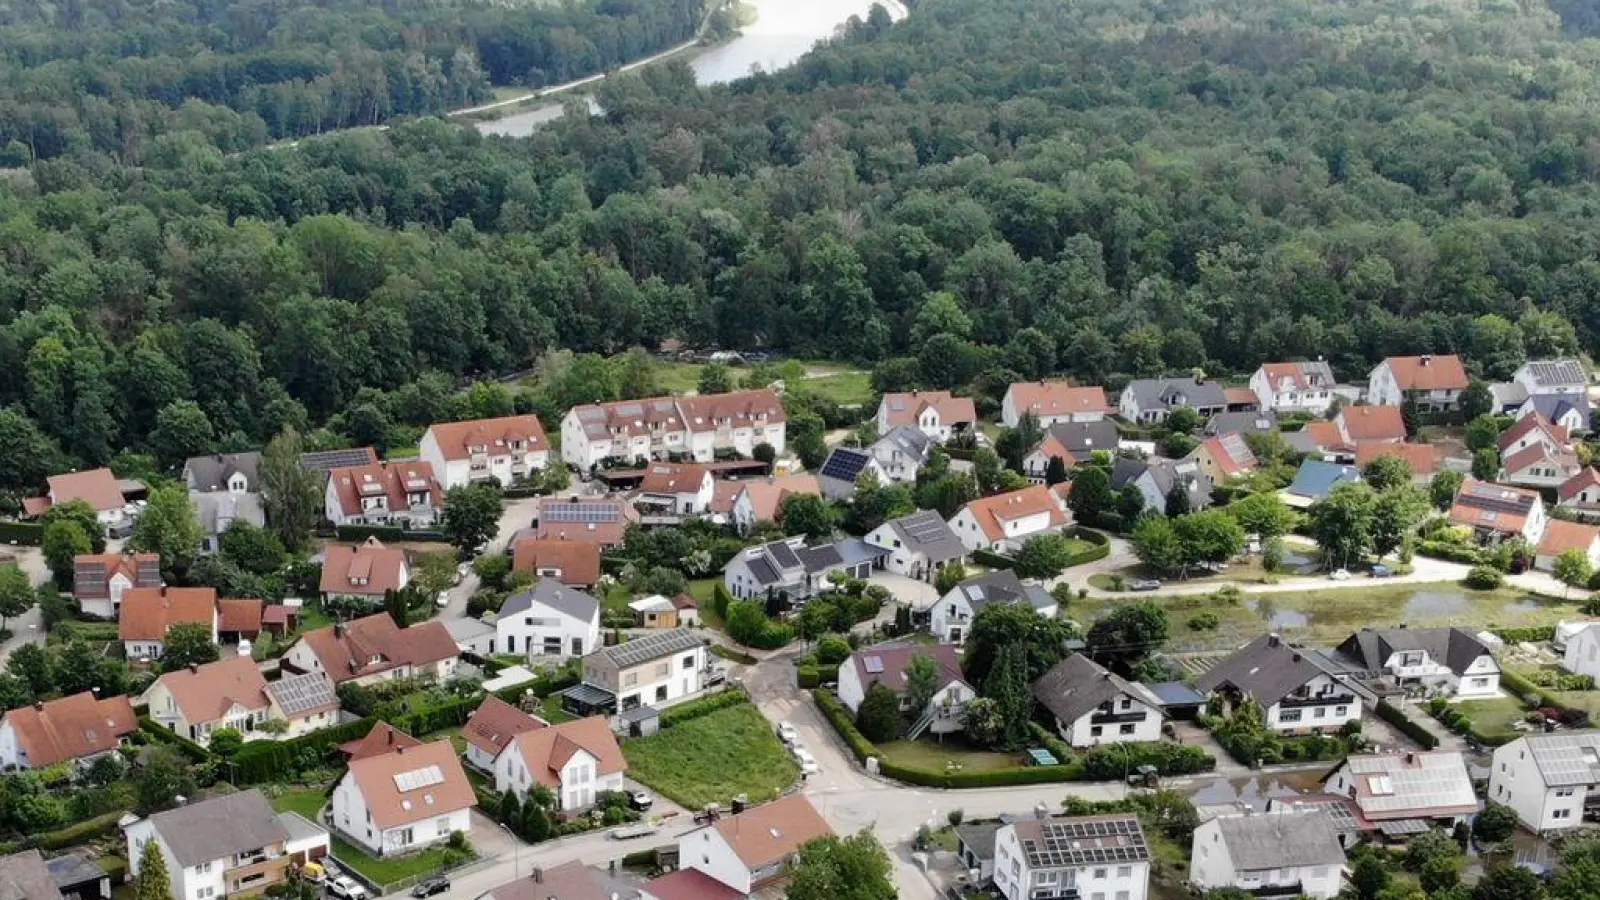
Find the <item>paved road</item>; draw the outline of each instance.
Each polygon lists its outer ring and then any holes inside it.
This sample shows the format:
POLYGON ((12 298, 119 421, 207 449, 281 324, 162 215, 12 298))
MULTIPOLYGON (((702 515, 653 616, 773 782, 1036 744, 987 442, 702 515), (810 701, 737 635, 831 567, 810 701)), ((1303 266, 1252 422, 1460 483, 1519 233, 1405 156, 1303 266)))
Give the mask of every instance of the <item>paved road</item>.
MULTIPOLYGON (((517 498, 506 501, 495 537, 491 539, 483 555, 490 555, 504 552, 511 538, 518 530, 529 527, 538 505, 538 498, 517 498)), ((479 589, 479 577, 469 570, 460 584, 450 589, 450 604, 440 611, 438 618, 443 622, 465 617, 468 600, 479 589)))
MULTIPOLYGON (((0 664, 4 663, 16 649, 28 643, 42 643, 46 638, 39 610, 36 605, 22 615, 9 618, 4 625, 12 631, 12 637, 0 643, 0 664)), ((7 560, 16 564, 28 575, 31 583, 37 586, 44 584, 52 577, 39 548, 33 547, 9 546, 0 551, 7 560)))

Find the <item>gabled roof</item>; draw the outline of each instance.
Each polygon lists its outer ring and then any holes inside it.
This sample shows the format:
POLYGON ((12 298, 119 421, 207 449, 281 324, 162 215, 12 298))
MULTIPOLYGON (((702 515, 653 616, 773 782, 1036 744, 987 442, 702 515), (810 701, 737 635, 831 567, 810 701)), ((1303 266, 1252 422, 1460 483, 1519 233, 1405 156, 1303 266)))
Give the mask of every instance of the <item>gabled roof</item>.
POLYGON ((1230 686, 1259 703, 1265 710, 1318 676, 1333 674, 1317 653, 1292 646, 1276 634, 1264 634, 1256 638, 1197 678, 1195 683, 1198 690, 1208 695, 1225 686, 1230 686))
POLYGON ((838 446, 832 450, 817 474, 820 489, 824 495, 832 499, 846 498, 853 495, 857 479, 873 462, 873 457, 866 449, 838 446))
MULTIPOLYGON (((643 887, 644 893, 655 900, 744 900, 748 895, 725 884, 697 869, 685 868, 648 880, 643 887)), ((611 897, 598 897, 593 900, 611 900, 611 897)), ((547 898, 526 898, 526 900, 547 900, 547 898)), ((491 900, 503 900, 498 895, 491 900)))
POLYGON ((554 611, 582 622, 593 622, 598 615, 599 603, 589 594, 566 586, 556 579, 542 578, 529 589, 512 596, 505 601, 499 613, 499 619, 506 619, 529 612, 537 607, 554 611))
POLYGON ((523 453, 545 451, 550 448, 545 432, 537 416, 532 414, 433 424, 429 428, 445 460, 466 460, 476 453, 484 453, 491 456, 510 454, 512 442, 523 442, 523 453))
POLYGON ((125 503, 124 496, 113 473, 107 468, 98 468, 86 471, 50 476, 47 480, 51 505, 57 505, 74 500, 83 500, 98 512, 120 509, 125 503))
POLYGON ((1137 816, 1122 814, 1110 815, 1019 819, 1011 825, 1030 869, 1056 869, 1129 862, 1148 862, 1153 857, 1137 816))
POLYGON ((606 656, 619 670, 632 668, 645 663, 697 648, 705 646, 705 639, 686 629, 679 628, 654 632, 597 650, 597 654, 606 656))
POLYGON ((1278 426, 1278 417, 1276 412, 1272 410, 1241 412, 1224 412, 1213 415, 1204 427, 1204 432, 1207 436, 1262 433, 1276 430, 1278 426))
POLYGON ((387 722, 378 721, 365 736, 342 744, 339 749, 351 761, 389 753, 398 748, 407 748, 420 746, 422 742, 406 733, 395 728, 387 722))
POLYGON ((893 519, 886 523, 900 540, 904 548, 912 553, 922 554, 934 563, 965 557, 967 551, 961 541, 935 510, 920 510, 909 515, 893 519))
POLYGON ((332 682, 322 673, 307 673, 298 675, 288 675, 275 682, 268 682, 265 691, 286 717, 303 716, 312 713, 339 709, 339 702, 332 682))
POLYGON ((425 495, 430 505, 437 508, 443 505, 443 490, 437 479, 431 463, 419 460, 385 462, 357 467, 336 468, 328 474, 344 516, 360 515, 364 499, 382 498, 390 511, 401 511, 410 508, 410 496, 417 494, 425 495))
POLYGON ((592 716, 585 718, 522 731, 510 739, 510 751, 519 754, 531 776, 541 784, 551 787, 560 786, 560 772, 577 752, 582 751, 596 758, 595 775, 600 776, 626 771, 627 764, 606 716, 592 716))
POLYGON ((1288 493, 1315 499, 1320 499, 1327 496, 1338 483, 1360 481, 1360 470, 1354 466, 1341 465, 1316 459, 1307 459, 1302 463, 1289 487, 1285 489, 1288 493))
POLYGON ((1282 390, 1304 391, 1309 390, 1331 390, 1336 383, 1329 363, 1320 360, 1272 363, 1263 363, 1259 369, 1266 375, 1270 390, 1276 392, 1282 390))
POLYGON ((375 826, 384 831, 469 808, 475 804, 476 797, 450 741, 443 739, 413 747, 397 747, 387 753, 351 760, 345 778, 353 779, 375 826))
POLYGON ((1402 442, 1400 443, 1360 443, 1355 448, 1355 464, 1362 469, 1381 456, 1395 456, 1405 461, 1415 477, 1430 477, 1437 469, 1443 457, 1443 450, 1436 445, 1402 442))
POLYGON ((704 465, 655 462, 648 466, 640 484, 640 491, 649 494, 698 494, 710 477, 710 472, 704 465))
POLYGON ((707 827, 713 829, 724 839, 747 870, 752 872, 786 860, 808 842, 835 833, 803 794, 795 793, 762 805, 747 808, 742 813, 723 817, 707 827))
POLYGON ((345 623, 332 625, 306 633, 301 639, 318 659, 327 675, 336 685, 355 678, 407 665, 426 666, 456 656, 459 651, 454 640, 441 622, 432 619, 401 630, 387 613, 378 613, 345 623))
POLYGON ((540 569, 556 569, 560 571, 559 582, 571 585, 593 585, 598 582, 601 571, 602 550, 598 542, 559 540, 540 540, 536 538, 523 538, 513 543, 513 572, 536 572, 540 569))
POLYGON ((889 426, 916 425, 923 411, 930 408, 936 411, 941 422, 946 425, 975 422, 977 417, 973 400, 968 397, 956 397, 948 391, 913 391, 884 394, 880 405, 889 426))
POLYGON ((1141 411, 1164 410, 1184 406, 1192 408, 1213 407, 1226 407, 1227 396, 1222 385, 1214 381, 1187 376, 1178 377, 1132 380, 1124 390, 1130 392, 1141 411))
POLYGON ((932 439, 918 428, 908 425, 900 425, 892 428, 875 442, 873 446, 886 445, 918 459, 925 459, 932 445, 932 439))
POLYGON ((1583 387, 1589 383, 1588 373, 1580 360, 1572 358, 1531 360, 1524 363, 1518 374, 1526 373, 1531 381, 1540 388, 1583 387))
POLYGON ((1296 434, 1304 436, 1304 440, 1314 449, 1325 449, 1343 447, 1346 443, 1344 437, 1337 423, 1332 421, 1316 420, 1306 423, 1300 432, 1290 434, 1287 439, 1293 438, 1296 434))
POLYGON ((962 508, 971 515, 988 539, 992 541, 1002 540, 1008 536, 1004 523, 1040 514, 1048 514, 1048 528, 1060 527, 1067 523, 1066 516, 1060 505, 1045 485, 1034 485, 1027 488, 977 499, 962 508))
POLYGON ((28 850, 0 857, 0 900, 60 900, 62 895, 49 869, 38 850, 28 850))
POLYGON ((1370 441, 1404 441, 1407 435, 1401 409, 1397 406, 1347 406, 1340 410, 1335 420, 1344 436, 1351 442, 1370 441))
POLYGON ((1260 400, 1255 391, 1247 387, 1224 387, 1224 398, 1229 406, 1244 406, 1255 407, 1259 406, 1260 400))
POLYGON ((1538 492, 1468 478, 1463 483, 1448 514, 1450 520, 1458 524, 1505 533, 1520 532, 1535 507, 1542 502, 1538 492))
POLYGON ((817 495, 822 492, 816 475, 802 473, 745 482, 734 482, 740 494, 745 495, 756 521, 777 521, 785 498, 792 494, 817 495))
POLYGON ((209 627, 214 625, 217 614, 215 589, 208 587, 170 588, 135 588, 124 592, 118 626, 119 639, 123 641, 163 641, 171 625, 181 622, 201 623, 209 627))
MULTIPOLYGON (((527 875, 493 888, 482 895, 482 900, 635 900, 641 895, 631 885, 615 880, 600 869, 587 866, 576 859, 558 865, 540 869, 538 878, 527 875)), ((728 900, 713 894, 690 894, 696 900, 728 900)), ((684 895, 652 894, 655 900, 683 900, 684 895)), ((672 874, 676 876, 688 871, 699 875, 697 870, 687 869, 672 874)), ((719 887, 724 887, 709 876, 701 876, 719 887)), ((744 894, 735 894, 735 900, 742 900, 744 894)))
POLYGON ((1530 436, 1540 437, 1549 443, 1559 446, 1566 446, 1570 436, 1565 428, 1555 425, 1541 413, 1536 412, 1522 417, 1501 433, 1497 441, 1497 447, 1503 453, 1519 441, 1530 436), (1536 432, 1543 433, 1535 436, 1536 432))
POLYGON ((1127 696, 1147 705, 1155 706, 1151 698, 1136 686, 1080 654, 1074 653, 1058 663, 1038 678, 1031 687, 1032 696, 1062 723, 1071 723, 1120 696, 1127 696))
POLYGON ((1514 381, 1489 384, 1489 388, 1494 404, 1494 412, 1506 411, 1518 407, 1527 401, 1530 396, 1525 385, 1514 381))
POLYGON ((138 588, 156 588, 161 585, 160 558, 158 554, 150 553, 126 554, 116 553, 78 555, 74 559, 73 595, 78 599, 108 599, 110 595, 110 582, 119 574, 127 578, 132 586, 138 588))
POLYGON ((235 520, 260 527, 265 524, 265 514, 261 494, 253 492, 235 493, 221 492, 195 493, 190 494, 203 533, 207 535, 218 535, 225 531, 235 520))
POLYGON ((1154 457, 1143 461, 1144 469, 1150 476, 1159 492, 1165 497, 1177 486, 1182 484, 1189 496, 1191 510, 1199 510, 1209 506, 1213 481, 1193 460, 1172 460, 1160 457, 1154 457))
POLYGON ((1461 390, 1468 386, 1469 380, 1465 369, 1459 357, 1455 355, 1390 356, 1379 365, 1390 369, 1398 386, 1402 391, 1461 390))
POLYGON ((549 723, 540 718, 529 715, 490 693, 471 715, 461 731, 462 737, 470 744, 487 753, 491 758, 497 756, 518 734, 549 727, 549 723))
POLYGON ((300 463, 303 468, 326 475, 334 469, 344 467, 354 467, 377 464, 379 460, 377 453, 372 447, 362 447, 319 451, 311 451, 301 454, 300 463))
POLYGON ((1198 446, 1192 455, 1202 452, 1206 453, 1224 476, 1231 476, 1244 474, 1256 468, 1257 461, 1253 453, 1240 435, 1235 433, 1208 438, 1198 446))
POLYGON ((540 501, 536 535, 539 539, 582 541, 610 545, 621 544, 628 524, 638 521, 639 515, 632 505, 619 496, 591 498, 545 498, 540 501))
POLYGON ((1114 453, 1118 448, 1120 440, 1115 424, 1107 419, 1094 422, 1062 422, 1051 426, 1033 451, 1041 453, 1048 458, 1058 456, 1077 461, 1087 460, 1096 451, 1103 450, 1114 453))
POLYGON ((1570 500, 1586 488, 1600 488, 1600 472, 1591 466, 1583 469, 1563 483, 1557 490, 1558 502, 1566 502, 1570 500))
POLYGON ((286 841, 289 834, 260 790, 247 790, 202 800, 152 815, 150 823, 183 867, 187 868, 224 859, 286 841))
POLYGON ((1353 665, 1364 671, 1376 671, 1382 669, 1390 657, 1396 653, 1415 650, 1423 651, 1438 664, 1444 665, 1458 676, 1482 656, 1489 655, 1489 649, 1470 631, 1455 627, 1421 628, 1400 627, 1384 629, 1363 628, 1336 647, 1335 653, 1350 660, 1353 665))
POLYGON ((1575 411, 1579 418, 1578 430, 1590 430, 1592 415, 1592 408, 1585 394, 1542 394, 1529 397, 1519 411, 1521 415, 1539 414, 1554 422, 1575 411))
POLYGON ((220 632, 230 632, 250 635, 258 633, 261 629, 264 606, 262 600, 255 598, 221 598, 217 600, 218 620, 217 627, 220 632))
POLYGON ((1345 862, 1345 855, 1327 812, 1320 810, 1302 810, 1254 814, 1221 816, 1215 819, 1235 872, 1244 872, 1312 866, 1340 866, 1345 862))
POLYGON ((1038 583, 1024 584, 1014 571, 1007 569, 998 569, 962 581, 946 594, 946 598, 960 597, 975 614, 986 606, 993 604, 1027 603, 1038 612, 1057 604, 1048 591, 1038 583))
POLYGON ((1503 464, 1503 471, 1508 478, 1522 472, 1535 465, 1547 464, 1556 468, 1562 472, 1576 472, 1581 469, 1581 464, 1576 454, 1557 450, 1541 442, 1536 442, 1506 457, 1503 464))
POLYGON ((1019 416, 1029 414, 1043 418, 1047 417, 1097 413, 1108 414, 1114 411, 1109 405, 1103 388, 1095 385, 1076 387, 1065 381, 1035 381, 1012 383, 1008 389, 1013 407, 1019 416))
POLYGON ((183 476, 192 491, 203 492, 228 491, 228 482, 236 474, 244 475, 248 491, 259 491, 258 471, 262 455, 258 450, 238 453, 216 454, 192 457, 185 462, 183 476))
POLYGON ((1376 821, 1410 818, 1434 818, 1473 814, 1478 811, 1478 800, 1462 754, 1450 751, 1350 755, 1345 762, 1352 776, 1354 800, 1367 820, 1376 821))
POLYGON ((401 549, 385 547, 376 537, 370 537, 358 546, 330 544, 325 548, 320 588, 323 593, 380 596, 391 590, 400 588, 407 569, 405 554, 401 549))
POLYGON ((851 655, 844 665, 853 667, 864 692, 874 683, 880 683, 897 694, 904 693, 907 687, 906 669, 915 657, 926 656, 935 663, 939 688, 963 679, 958 648, 952 644, 937 644, 929 646, 900 646, 866 647, 851 655))
POLYGON ((1600 529, 1593 525, 1551 518, 1538 545, 1537 555, 1554 557, 1569 549, 1576 549, 1588 553, 1600 538, 1600 529))
POLYGON ((589 440, 609 441, 614 437, 630 437, 636 434, 649 434, 654 426, 665 431, 685 431, 684 420, 674 399, 669 397, 630 400, 574 407, 568 414, 575 418, 589 440))
POLYGON ((705 394, 679 398, 677 402, 686 428, 695 433, 711 431, 723 425, 738 428, 786 422, 787 415, 781 399, 774 391, 765 388, 717 394, 705 394))
POLYGON ((115 749, 121 737, 137 730, 138 726, 130 698, 123 696, 98 699, 89 691, 51 701, 13 709, 4 714, 4 720, 11 723, 21 749, 25 751, 30 765, 37 768, 48 767, 67 760, 83 758, 115 749))
POLYGON ((168 690, 187 723, 197 725, 222 719, 234 705, 249 711, 265 709, 270 705, 266 682, 254 660, 247 656, 232 656, 218 661, 162 674, 157 682, 168 690))
POLYGON ((1546 787, 1579 786, 1600 783, 1600 730, 1588 729, 1529 734, 1521 737, 1546 787))

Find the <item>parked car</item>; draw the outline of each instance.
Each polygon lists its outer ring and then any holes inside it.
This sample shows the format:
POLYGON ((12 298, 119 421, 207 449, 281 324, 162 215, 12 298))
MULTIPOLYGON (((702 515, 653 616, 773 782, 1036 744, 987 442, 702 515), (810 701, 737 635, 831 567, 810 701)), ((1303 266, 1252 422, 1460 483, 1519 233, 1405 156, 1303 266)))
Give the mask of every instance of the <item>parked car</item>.
POLYGON ((1131 591, 1142 592, 1146 592, 1159 590, 1162 585, 1162 581, 1152 579, 1133 581, 1129 587, 1131 591))
POLYGON ((798 732, 791 723, 785 721, 778 723, 777 730, 777 736, 787 745, 793 745, 798 739, 798 732))
POLYGON ((706 679, 707 686, 712 686, 726 682, 728 675, 727 666, 718 664, 711 667, 708 671, 706 679))
POLYGON ((330 896, 344 900, 367 900, 369 895, 364 887, 347 876, 341 876, 330 881, 327 885, 327 890, 330 896))
POLYGON ((1350 580, 1351 576, 1350 572, 1344 568, 1340 568, 1333 571, 1329 576, 1331 580, 1340 581, 1350 580))
POLYGON ((1371 568, 1371 576, 1374 578, 1383 578, 1392 577, 1394 573, 1388 566, 1382 565, 1373 565, 1371 568))
POLYGON ((795 753, 796 760, 799 764, 802 773, 807 775, 820 773, 820 767, 815 758, 806 749, 798 749, 795 753))
POLYGON ((448 606, 450 602, 450 596, 448 591, 440 591, 436 598, 436 605, 440 608, 444 608, 448 606))
POLYGON ((633 810, 642 812, 650 809, 653 804, 653 796, 642 790, 627 791, 629 805, 633 810))
POLYGON ((442 875, 428 878, 414 886, 411 892, 411 897, 424 898, 447 892, 451 886, 449 879, 442 875))

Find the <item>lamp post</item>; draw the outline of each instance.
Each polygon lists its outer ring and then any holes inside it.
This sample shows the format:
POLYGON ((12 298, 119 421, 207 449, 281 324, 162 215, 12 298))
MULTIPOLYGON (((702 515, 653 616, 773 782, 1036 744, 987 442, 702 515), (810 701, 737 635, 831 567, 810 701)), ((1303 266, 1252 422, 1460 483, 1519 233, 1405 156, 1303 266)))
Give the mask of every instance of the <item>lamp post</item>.
POLYGON ((507 834, 514 844, 514 865, 513 880, 520 878, 520 853, 523 842, 505 823, 496 820, 496 825, 507 834))

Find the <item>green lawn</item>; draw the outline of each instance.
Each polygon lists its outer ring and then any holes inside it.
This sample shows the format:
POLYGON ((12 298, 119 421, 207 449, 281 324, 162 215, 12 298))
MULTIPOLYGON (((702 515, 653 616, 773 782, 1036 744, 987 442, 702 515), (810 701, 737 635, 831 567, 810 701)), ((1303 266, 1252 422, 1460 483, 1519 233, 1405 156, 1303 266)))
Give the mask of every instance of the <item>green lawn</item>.
POLYGON ((566 712, 561 705, 561 697, 557 694, 552 694, 542 699, 538 715, 552 724, 557 724, 573 720, 577 718, 566 712))
POLYGON ((712 607, 711 601, 714 588, 716 584, 722 583, 722 577, 712 577, 689 581, 689 593, 697 602, 700 619, 704 625, 720 630, 724 629, 725 624, 712 607))
POLYGON ((1017 753, 1000 753, 970 748, 956 736, 947 736, 941 744, 936 738, 927 737, 913 741, 897 741, 878 744, 878 748, 887 761, 900 765, 942 772, 952 764, 960 767, 960 771, 975 772, 1017 767, 1025 763, 1024 757, 1017 753))
POLYGON ((737 794, 747 794, 753 803, 775 798, 800 775, 798 766, 778 739, 769 723, 752 704, 744 704, 720 710, 668 728, 651 737, 631 739, 622 744, 631 777, 687 808, 699 809, 710 803, 728 804, 737 794))
POLYGON ((632 599, 632 594, 627 584, 617 583, 607 589, 602 598, 602 608, 603 612, 630 614, 632 613, 628 605, 632 599))
POLYGON ((1506 697, 1500 698, 1465 700, 1452 704, 1452 707, 1470 719, 1479 734, 1492 734, 1512 731, 1512 725, 1523 720, 1528 712, 1519 701, 1506 697))
POLYGON ((326 791, 322 789, 296 789, 283 792, 271 798, 271 804, 274 810, 280 812, 295 812, 313 822, 318 822, 317 815, 327 800, 326 791))
MULTIPOLYGON (((808 377, 797 383, 803 389, 842 405, 860 405, 869 403, 873 396, 870 372, 852 370, 834 363, 820 362, 805 362, 807 372, 817 377, 808 377)), ((702 363, 662 362, 656 366, 657 381, 665 394, 681 394, 698 391, 702 363)), ((734 366, 731 370, 736 378, 742 378, 746 367, 734 366)))
POLYGON ((338 836, 332 835, 332 854, 342 863, 354 869, 373 882, 381 886, 386 885, 416 876, 429 874, 443 869, 447 850, 442 846, 437 846, 416 854, 393 858, 381 858, 374 857, 338 836))

